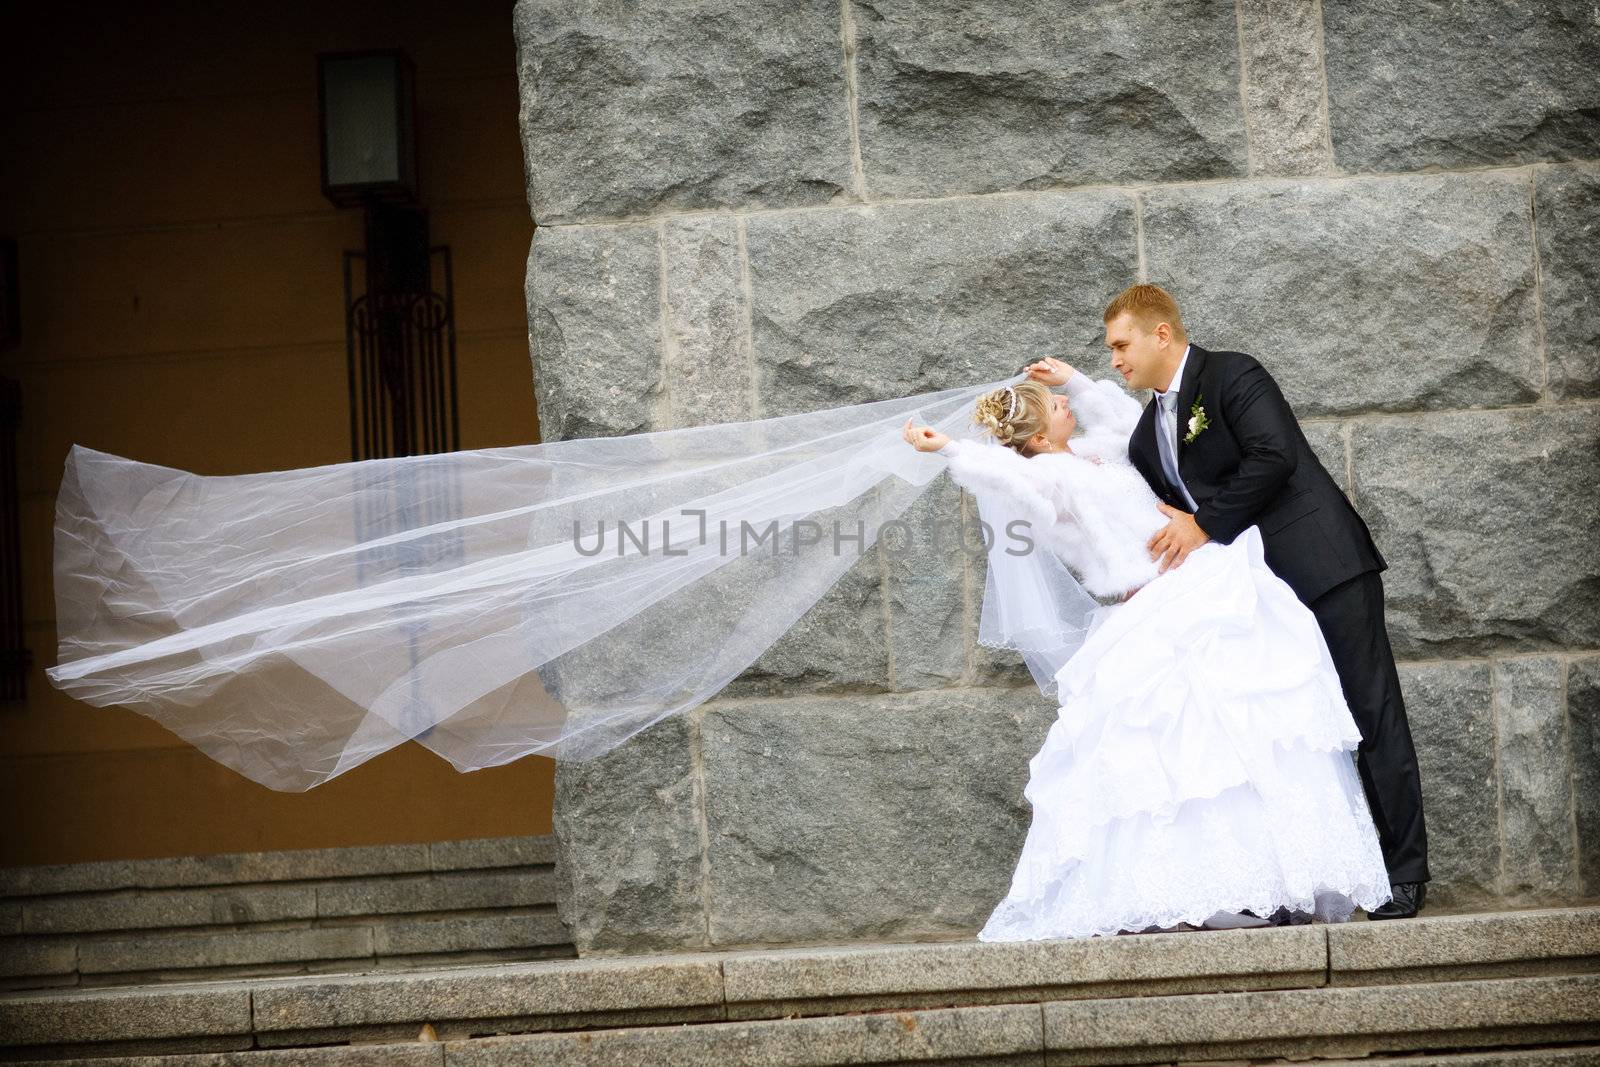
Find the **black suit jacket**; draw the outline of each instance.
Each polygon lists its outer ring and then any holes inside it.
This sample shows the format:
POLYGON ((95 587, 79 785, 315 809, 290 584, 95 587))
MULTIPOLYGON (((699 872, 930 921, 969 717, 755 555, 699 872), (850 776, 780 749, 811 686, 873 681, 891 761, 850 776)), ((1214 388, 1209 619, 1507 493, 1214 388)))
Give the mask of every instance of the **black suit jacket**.
MULTIPOLYGON (((1249 525, 1260 527, 1267 563, 1306 603, 1340 583, 1365 572, 1387 569, 1366 525, 1317 458, 1275 381, 1253 357, 1236 351, 1208 351, 1191 342, 1177 404, 1177 453, 1180 476, 1197 504, 1196 522, 1215 542, 1230 543, 1249 525), (1194 403, 1202 404, 1209 426, 1186 445, 1183 441, 1194 403)), ((1129 442, 1130 459, 1159 497, 1174 508, 1190 511, 1180 491, 1165 478, 1155 435, 1157 403, 1153 396, 1129 442)))

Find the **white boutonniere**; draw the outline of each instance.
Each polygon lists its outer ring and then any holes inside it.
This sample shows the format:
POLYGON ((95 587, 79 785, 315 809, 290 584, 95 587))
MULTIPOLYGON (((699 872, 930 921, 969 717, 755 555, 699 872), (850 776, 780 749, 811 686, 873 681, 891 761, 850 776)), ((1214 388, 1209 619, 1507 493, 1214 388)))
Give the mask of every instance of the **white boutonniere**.
POLYGON ((1203 407, 1198 398, 1191 408, 1191 414, 1188 424, 1188 431, 1183 440, 1186 444, 1191 442, 1210 425, 1203 407))

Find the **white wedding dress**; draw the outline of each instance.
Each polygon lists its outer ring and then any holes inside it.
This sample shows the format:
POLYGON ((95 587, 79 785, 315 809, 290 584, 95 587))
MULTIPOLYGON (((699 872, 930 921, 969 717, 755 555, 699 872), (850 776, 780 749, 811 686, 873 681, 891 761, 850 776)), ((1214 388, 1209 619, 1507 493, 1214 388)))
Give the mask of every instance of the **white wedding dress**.
POLYGON ((1076 372, 1065 386, 1083 434, 1071 440, 1071 452, 1031 456, 956 440, 942 448, 955 481, 976 493, 998 493, 1029 517, 1037 547, 1055 551, 1097 597, 1133 596, 1097 610, 1083 644, 1056 675, 1061 710, 1030 767, 1025 793, 1034 815, 1008 891, 977 936, 985 942, 1081 937, 1205 922, 1219 912, 1251 911, 1263 918, 1283 905, 1325 922, 1346 922, 1357 907, 1368 911, 1391 898, 1389 879, 1352 753, 1361 740, 1315 617, 1265 564, 1259 530, 1250 526, 1229 545, 1209 543, 1160 576, 1144 545, 1166 522, 1150 489, 1128 461, 1126 446, 1142 408, 1114 382, 1091 382, 1076 372))

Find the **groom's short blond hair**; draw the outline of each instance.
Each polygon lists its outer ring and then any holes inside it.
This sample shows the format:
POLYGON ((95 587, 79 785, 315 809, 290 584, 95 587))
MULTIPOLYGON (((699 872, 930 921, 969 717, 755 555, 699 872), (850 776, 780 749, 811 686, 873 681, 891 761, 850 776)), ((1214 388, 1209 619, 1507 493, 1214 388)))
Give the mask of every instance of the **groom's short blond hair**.
POLYGON ((1103 321, 1108 324, 1125 312, 1131 313, 1135 322, 1144 331, 1151 331, 1161 322, 1168 322, 1176 340, 1186 340, 1186 330, 1182 322, 1178 306, 1173 297, 1159 286, 1152 284, 1137 284, 1126 289, 1110 302, 1105 311, 1103 321))

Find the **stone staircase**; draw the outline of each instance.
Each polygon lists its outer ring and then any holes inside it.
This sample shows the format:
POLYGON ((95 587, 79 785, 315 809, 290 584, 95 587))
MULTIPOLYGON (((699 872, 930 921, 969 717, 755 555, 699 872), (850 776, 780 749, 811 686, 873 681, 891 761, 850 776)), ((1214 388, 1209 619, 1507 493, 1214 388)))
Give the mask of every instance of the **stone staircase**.
POLYGON ((553 840, 547 836, 120 861, 0 870, 0 988, 13 990, 44 987, 142 984, 304 973, 425 967, 446 964, 575 956, 569 937, 555 913, 553 840))
POLYGON ((230 1067, 552 1064, 594 1065, 691 1064, 1167 1064, 1219 1061, 1400 1059, 1413 1067, 1588 1067, 1600 1063, 1600 906, 1423 917, 1414 920, 1016 943, 949 942, 806 947, 380 970, 368 959, 348 973, 21 991, 0 994, 0 1060, 42 1062, 80 1056, 85 1063, 230 1067))

